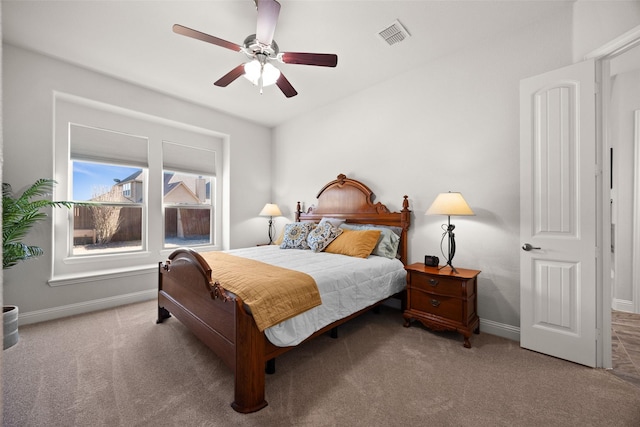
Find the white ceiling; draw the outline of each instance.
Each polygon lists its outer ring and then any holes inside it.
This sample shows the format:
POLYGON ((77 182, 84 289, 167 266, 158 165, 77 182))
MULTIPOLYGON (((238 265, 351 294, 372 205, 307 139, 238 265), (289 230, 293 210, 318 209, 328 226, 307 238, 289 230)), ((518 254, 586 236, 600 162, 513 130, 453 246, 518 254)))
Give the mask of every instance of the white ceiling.
POLYGON ((245 79, 238 79, 226 88, 215 87, 213 82, 247 59, 243 54, 173 33, 171 29, 174 22, 241 45, 247 35, 255 33, 256 11, 253 0, 177 1, 97 1, 93 0, 59 1, 2 0, 2 29, 5 42, 50 55, 103 73, 269 126, 275 126, 296 116, 343 98, 449 53, 485 39, 509 33, 570 5, 571 1, 521 1, 333 0, 280 0, 282 7, 274 38, 283 52, 336 53, 339 58, 337 68, 284 64, 277 65, 298 92, 297 96, 287 99, 276 86, 267 87, 262 94, 245 79), (378 32, 393 23, 397 18, 412 36, 401 43, 390 46, 377 37, 378 32))

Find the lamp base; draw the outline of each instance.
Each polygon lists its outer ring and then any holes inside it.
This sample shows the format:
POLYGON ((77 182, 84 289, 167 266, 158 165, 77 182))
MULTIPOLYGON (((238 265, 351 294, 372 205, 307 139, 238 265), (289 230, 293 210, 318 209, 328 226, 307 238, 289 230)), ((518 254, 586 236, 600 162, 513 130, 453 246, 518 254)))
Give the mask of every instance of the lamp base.
POLYGON ((455 235, 453 231, 455 229, 455 225, 451 224, 449 215, 448 219, 448 223, 444 233, 443 233, 441 241, 441 250, 444 256, 444 249, 442 246, 446 236, 448 239, 448 253, 446 256, 447 261, 445 265, 439 268, 439 270, 448 266, 452 269, 453 272, 457 274, 458 272, 452 264, 452 261, 454 257, 456 250, 455 235))
POLYGON ((270 217, 268 225, 268 233, 269 241, 268 245, 271 245, 273 242, 273 238, 274 230, 273 221, 272 217, 270 217))
POLYGON ((458 274, 458 272, 456 268, 449 262, 448 262, 444 265, 439 267, 438 270, 441 270, 449 266, 453 273, 458 274))

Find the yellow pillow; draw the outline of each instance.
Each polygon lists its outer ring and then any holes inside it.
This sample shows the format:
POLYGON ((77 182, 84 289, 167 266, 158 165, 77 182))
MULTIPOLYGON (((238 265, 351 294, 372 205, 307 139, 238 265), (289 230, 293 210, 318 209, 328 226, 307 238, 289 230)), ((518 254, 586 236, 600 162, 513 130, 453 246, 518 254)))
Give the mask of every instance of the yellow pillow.
POLYGON ((369 256, 375 247, 378 241, 381 232, 378 230, 353 230, 343 229, 343 233, 334 240, 325 248, 325 252, 340 254, 356 257, 365 258, 369 256))
POLYGON ((275 245, 281 245, 284 239, 285 226, 284 228, 284 225, 278 237, 277 238, 273 243, 275 245))

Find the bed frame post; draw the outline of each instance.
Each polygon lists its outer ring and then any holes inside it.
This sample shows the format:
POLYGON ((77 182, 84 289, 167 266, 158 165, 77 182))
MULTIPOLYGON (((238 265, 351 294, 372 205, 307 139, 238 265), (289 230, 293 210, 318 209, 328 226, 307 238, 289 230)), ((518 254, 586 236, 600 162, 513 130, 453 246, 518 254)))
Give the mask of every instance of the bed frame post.
MULTIPOLYGON (((170 312, 163 307, 160 306, 160 301, 158 298, 158 316, 155 324, 160 324, 166 319, 170 318, 171 316, 170 312)), ((166 264, 162 262, 159 262, 158 287, 158 294, 159 296, 162 289, 162 281, 163 273, 162 275, 163 270, 168 270, 169 260, 166 264)))
POLYGON ((302 202, 298 201, 296 206, 295 217, 295 222, 299 222, 300 218, 300 214, 302 213, 301 204, 301 203, 302 202))
POLYGON ((231 405, 234 410, 241 413, 248 413, 257 411, 268 405, 265 399, 265 335, 259 331, 251 315, 247 314, 243 307, 242 301, 238 298, 236 302, 236 346, 235 384, 234 401, 231 405))

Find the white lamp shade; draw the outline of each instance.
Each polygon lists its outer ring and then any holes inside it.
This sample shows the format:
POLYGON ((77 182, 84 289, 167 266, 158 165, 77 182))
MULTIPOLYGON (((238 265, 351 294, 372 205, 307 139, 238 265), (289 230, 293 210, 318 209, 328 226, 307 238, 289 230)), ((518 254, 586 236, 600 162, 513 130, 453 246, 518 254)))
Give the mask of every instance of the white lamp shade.
POLYGON ((276 204, 267 203, 264 207, 259 214, 259 216, 281 216, 282 214, 279 208, 276 204))
MULTIPOLYGON (((269 63, 265 63, 262 69, 262 85, 263 87, 275 84, 280 76, 280 71, 276 67, 269 63)), ((254 60, 245 64, 244 67, 245 72, 244 77, 251 81, 254 85, 258 85, 261 74, 261 65, 258 60, 254 60)))
POLYGON ((426 212, 425 215, 445 215, 468 216, 475 215, 467 203, 459 192, 449 192, 447 193, 440 193, 426 212))

